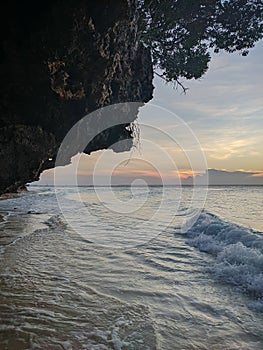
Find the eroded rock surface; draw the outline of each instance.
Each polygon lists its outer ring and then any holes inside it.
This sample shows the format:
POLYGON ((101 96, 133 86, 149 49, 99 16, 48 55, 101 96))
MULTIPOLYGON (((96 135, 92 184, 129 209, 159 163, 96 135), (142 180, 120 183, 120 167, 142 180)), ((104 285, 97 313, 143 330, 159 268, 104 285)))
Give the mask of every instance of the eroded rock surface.
MULTIPOLYGON (((53 166, 60 143, 71 127, 85 115, 102 107, 116 103, 136 101, 147 102, 152 98, 152 82, 153 74, 150 53, 140 42, 137 30, 138 13, 135 8, 135 1, 84 1, 79 0, 65 1, 45 1, 40 7, 39 3, 31 1, 24 2, 11 0, 1 14, 1 36, 0 59, 1 88, 0 103, 0 193, 15 191, 28 182, 37 180, 42 171, 53 166)), ((125 147, 131 147, 132 130, 127 130, 127 122, 119 125, 98 135, 85 149, 86 153, 109 147, 115 142, 122 139, 130 140, 125 147)), ((136 120, 136 110, 132 119, 136 120)))

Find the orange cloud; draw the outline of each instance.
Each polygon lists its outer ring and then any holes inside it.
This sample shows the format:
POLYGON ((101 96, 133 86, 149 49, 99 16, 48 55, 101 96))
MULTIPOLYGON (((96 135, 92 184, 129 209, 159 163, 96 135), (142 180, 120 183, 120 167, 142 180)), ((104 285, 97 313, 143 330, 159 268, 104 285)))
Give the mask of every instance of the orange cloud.
POLYGON ((263 172, 259 173, 256 173, 251 176, 253 177, 263 177, 263 172))
POLYGON ((181 169, 179 170, 173 171, 169 173, 169 172, 165 175, 168 177, 174 177, 182 179, 186 179, 190 177, 196 177, 197 175, 201 175, 205 173, 202 171, 195 171, 191 169, 181 169))
POLYGON ((145 169, 140 170, 134 169, 129 169, 127 172, 127 169, 115 169, 112 175, 114 176, 118 175, 127 176, 133 175, 134 176, 143 176, 154 177, 158 178, 162 176, 161 175, 157 170, 149 170, 145 169))
POLYGON ((179 174, 180 179, 187 179, 189 177, 197 177, 195 176, 200 175, 204 173, 202 172, 195 171, 188 169, 184 169, 186 170, 179 170, 178 174, 179 174))

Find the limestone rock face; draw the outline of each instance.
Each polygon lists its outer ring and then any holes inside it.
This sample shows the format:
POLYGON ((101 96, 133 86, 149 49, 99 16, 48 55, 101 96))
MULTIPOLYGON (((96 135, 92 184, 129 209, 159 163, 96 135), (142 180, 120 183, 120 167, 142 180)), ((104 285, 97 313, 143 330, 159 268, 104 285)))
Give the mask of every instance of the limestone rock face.
MULTIPOLYGON (((102 107, 121 102, 148 102, 152 97, 152 84, 153 74, 150 53, 140 42, 137 28, 138 18, 135 1, 97 0, 96 2, 85 0, 71 0, 67 1, 49 0, 42 3, 27 1, 10 0, 5 10, 1 11, 1 23, 0 72, 1 76, 0 111, 0 193, 15 191, 29 182, 37 180, 42 171, 53 166, 60 143, 73 125, 84 116, 102 107)), ((131 140, 125 145, 132 145, 132 131, 127 129, 127 123, 109 129, 96 137, 85 149, 86 153, 109 147, 115 142, 122 139, 131 140)), ((136 110, 132 119, 136 120, 136 110)))

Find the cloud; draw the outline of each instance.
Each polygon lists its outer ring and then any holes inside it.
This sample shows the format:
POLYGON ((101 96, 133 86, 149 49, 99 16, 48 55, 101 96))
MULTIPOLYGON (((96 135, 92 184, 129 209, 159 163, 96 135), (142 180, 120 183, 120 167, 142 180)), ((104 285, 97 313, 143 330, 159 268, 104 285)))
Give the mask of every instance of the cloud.
MULTIPOLYGON (((235 171, 231 171, 216 169, 208 169, 209 185, 263 185, 263 171, 254 172, 256 171, 245 171, 239 170, 235 171)), ((193 182, 193 178, 190 175, 182 184, 190 184, 193 182)), ((198 185, 198 180, 201 180, 202 175, 197 175, 196 181, 198 185)))
POLYGON ((263 172, 259 172, 261 173, 255 173, 251 176, 254 177, 262 177, 263 179, 263 172))
MULTIPOLYGON (((222 53, 213 57, 207 74, 199 81, 185 81, 185 85, 190 88, 185 95, 178 93, 159 79, 155 79, 155 87, 153 103, 171 110, 188 123, 199 140, 205 152, 209 168, 226 168, 233 171, 238 168, 253 169, 262 168, 262 157, 263 141, 262 137, 263 123, 262 78, 262 64, 263 42, 261 40, 246 58, 238 54, 226 54, 222 53)), ((161 122, 169 128, 169 122, 164 115, 161 122)))

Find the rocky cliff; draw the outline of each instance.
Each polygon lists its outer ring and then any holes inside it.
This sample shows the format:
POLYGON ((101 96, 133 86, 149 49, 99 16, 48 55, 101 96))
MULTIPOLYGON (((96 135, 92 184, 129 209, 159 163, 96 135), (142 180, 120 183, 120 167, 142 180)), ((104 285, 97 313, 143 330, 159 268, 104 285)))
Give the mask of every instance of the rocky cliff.
MULTIPOLYGON (((0 106, 0 193, 16 191, 28 182, 37 180, 42 171, 53 166, 60 143, 71 127, 84 116, 97 109, 114 103, 136 101, 146 102, 152 98, 152 65, 149 51, 140 43, 137 26, 138 17, 135 6, 135 1, 98 0, 95 2, 87 0, 50 0, 43 2, 10 0, 1 14, 1 30, 0 65, 1 83, 0 106)), ((87 153, 109 147, 119 139, 132 139, 132 131, 127 129, 127 124, 122 124, 105 131, 85 147, 87 153)), ((137 119, 135 111, 132 119, 137 119)))

